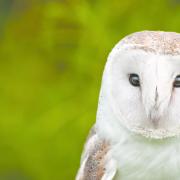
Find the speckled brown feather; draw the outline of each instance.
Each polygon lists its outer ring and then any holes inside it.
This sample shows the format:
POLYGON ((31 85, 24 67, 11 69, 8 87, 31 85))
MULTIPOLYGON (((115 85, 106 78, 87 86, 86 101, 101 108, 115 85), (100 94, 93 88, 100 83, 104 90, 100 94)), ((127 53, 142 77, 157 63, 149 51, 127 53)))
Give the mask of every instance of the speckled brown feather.
POLYGON ((178 33, 172 32, 154 31, 143 31, 141 32, 137 32, 127 36, 123 39, 120 42, 117 47, 118 49, 122 47, 124 45, 129 45, 133 46, 130 48, 135 49, 141 49, 145 51, 150 52, 162 54, 176 55, 180 55, 180 34, 178 33))
MULTIPOLYGON (((109 143, 97 137, 93 145, 91 146, 87 149, 85 147, 86 154, 89 154, 86 156, 88 156, 84 166, 83 171, 80 176, 77 180, 101 180, 106 170, 105 165, 105 158, 109 148, 109 143)), ((92 129, 89 136, 88 137, 86 145, 87 146, 92 137, 96 135, 96 133, 95 128, 92 128, 92 129)))
POLYGON ((87 160, 85 166, 84 170, 84 174, 81 180, 101 180, 105 172, 105 156, 108 150, 108 146, 103 140, 102 142, 98 142, 94 147, 87 160))

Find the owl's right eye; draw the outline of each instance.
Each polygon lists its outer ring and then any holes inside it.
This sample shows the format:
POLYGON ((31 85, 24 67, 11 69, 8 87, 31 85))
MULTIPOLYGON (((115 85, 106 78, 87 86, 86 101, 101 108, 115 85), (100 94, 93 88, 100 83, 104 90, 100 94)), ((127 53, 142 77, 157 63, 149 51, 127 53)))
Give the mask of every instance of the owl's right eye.
POLYGON ((136 74, 129 74, 129 80, 130 84, 137 87, 138 86, 140 86, 140 80, 138 75, 136 74))
POLYGON ((180 86, 180 75, 177 75, 174 82, 174 87, 178 88, 177 87, 179 88, 180 86))

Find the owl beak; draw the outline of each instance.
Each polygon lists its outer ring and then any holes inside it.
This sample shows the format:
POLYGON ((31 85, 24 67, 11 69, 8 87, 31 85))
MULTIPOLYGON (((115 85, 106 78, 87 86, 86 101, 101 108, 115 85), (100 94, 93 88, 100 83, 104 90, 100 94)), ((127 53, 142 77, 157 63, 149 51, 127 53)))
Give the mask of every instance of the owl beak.
POLYGON ((154 95, 150 97, 147 100, 146 98, 146 103, 149 99, 149 102, 152 102, 146 104, 146 112, 148 120, 150 121, 154 128, 158 128, 158 126, 163 116, 164 116, 169 103, 170 97, 169 99, 169 95, 168 97, 167 94, 158 93, 158 90, 157 85, 155 88, 154 95))
POLYGON ((155 105, 155 107, 151 109, 148 115, 148 118, 151 122, 154 127, 157 128, 159 124, 160 118, 161 117, 159 113, 158 109, 155 105))
POLYGON ((158 125, 160 120, 161 115, 159 114, 161 114, 160 111, 159 96, 157 86, 156 87, 154 92, 154 96, 153 96, 150 98, 152 103, 147 103, 146 106, 146 112, 148 120, 150 121, 155 128, 159 126, 158 125))

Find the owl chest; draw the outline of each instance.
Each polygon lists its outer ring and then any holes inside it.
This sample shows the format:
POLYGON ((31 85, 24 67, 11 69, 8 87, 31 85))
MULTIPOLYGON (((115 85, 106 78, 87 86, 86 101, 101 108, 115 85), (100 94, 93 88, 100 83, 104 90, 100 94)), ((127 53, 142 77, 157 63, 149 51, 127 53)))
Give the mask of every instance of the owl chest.
POLYGON ((116 160, 117 164, 117 171, 116 175, 114 179, 117 180, 168 180, 172 179, 175 180, 179 180, 180 178, 180 147, 179 143, 177 144, 164 144, 138 143, 129 142, 127 143, 120 144, 113 148, 112 153, 113 158, 116 160))

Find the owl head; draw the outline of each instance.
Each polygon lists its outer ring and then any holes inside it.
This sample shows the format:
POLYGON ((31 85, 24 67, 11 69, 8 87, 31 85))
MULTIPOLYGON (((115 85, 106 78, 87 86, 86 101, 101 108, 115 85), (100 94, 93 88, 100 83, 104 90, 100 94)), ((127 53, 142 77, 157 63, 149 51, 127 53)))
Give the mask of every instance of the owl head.
POLYGON ((139 32, 130 35, 121 40, 113 49, 109 55, 104 72, 100 97, 100 101, 98 110, 99 114, 98 118, 103 118, 107 121, 109 121, 109 126, 111 126, 112 121, 116 121, 117 126, 125 127, 128 131, 143 135, 144 136, 154 138, 165 138, 180 135, 180 34, 172 32, 150 31, 145 31, 139 32), (99 117, 103 115, 104 113, 104 117, 99 117))

